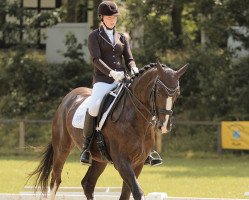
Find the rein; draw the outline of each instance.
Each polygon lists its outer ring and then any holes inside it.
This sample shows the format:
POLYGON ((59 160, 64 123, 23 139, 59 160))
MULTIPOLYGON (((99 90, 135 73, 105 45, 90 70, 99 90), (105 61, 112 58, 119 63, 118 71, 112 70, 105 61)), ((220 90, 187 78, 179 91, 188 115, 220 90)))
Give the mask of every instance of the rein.
POLYGON ((126 89, 127 94, 128 94, 130 99, 132 103, 135 108, 139 113, 147 122, 148 123, 152 125, 153 125, 152 121, 147 120, 147 118, 145 116, 140 110, 136 104, 133 99, 134 99, 142 106, 145 111, 146 109, 147 114, 148 112, 150 116, 153 117, 154 117, 154 116, 144 104, 135 96, 127 86, 123 87, 126 89))

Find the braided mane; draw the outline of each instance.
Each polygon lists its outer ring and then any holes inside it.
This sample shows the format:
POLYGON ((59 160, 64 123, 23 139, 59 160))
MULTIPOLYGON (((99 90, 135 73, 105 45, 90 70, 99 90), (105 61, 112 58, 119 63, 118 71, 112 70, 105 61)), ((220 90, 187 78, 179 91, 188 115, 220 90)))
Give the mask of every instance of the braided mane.
MULTIPOLYGON (((147 65, 146 65, 142 68, 139 69, 139 73, 132 76, 131 77, 131 81, 132 81, 137 77, 140 75, 141 75, 148 70, 156 66, 158 64, 156 63, 151 63, 147 65)), ((162 64, 162 67, 165 67, 163 68, 168 67, 164 64, 162 64)))

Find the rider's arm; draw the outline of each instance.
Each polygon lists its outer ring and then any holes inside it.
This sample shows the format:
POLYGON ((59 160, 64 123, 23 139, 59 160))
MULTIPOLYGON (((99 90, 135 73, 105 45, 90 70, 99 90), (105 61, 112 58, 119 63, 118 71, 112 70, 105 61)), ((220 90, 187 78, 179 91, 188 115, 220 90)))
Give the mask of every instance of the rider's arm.
POLYGON ((96 34, 95 35, 93 31, 89 36, 88 39, 88 47, 93 64, 103 73, 108 76, 110 74, 111 68, 107 66, 105 62, 101 59, 101 53, 98 41, 96 34))

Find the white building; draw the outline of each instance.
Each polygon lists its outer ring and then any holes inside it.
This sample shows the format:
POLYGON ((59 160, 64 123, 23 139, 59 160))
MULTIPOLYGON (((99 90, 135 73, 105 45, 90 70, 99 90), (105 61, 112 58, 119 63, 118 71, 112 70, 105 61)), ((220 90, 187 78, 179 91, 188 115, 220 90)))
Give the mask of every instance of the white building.
MULTIPOLYGON (((66 35, 70 33, 74 34, 77 39, 77 41, 83 45, 83 52, 86 60, 88 60, 88 53, 87 49, 85 45, 90 29, 93 25, 93 0, 86 0, 81 2, 82 10, 80 23, 60 23, 55 26, 50 28, 40 27, 40 29, 34 30, 31 32, 25 28, 28 22, 26 21, 25 17, 18 19, 12 16, 6 15, 5 17, 5 21, 10 22, 17 24, 20 28, 20 30, 15 32, 10 30, 7 34, 0 31, 0 48, 5 48, 16 44, 12 42, 18 42, 23 41, 27 42, 31 44, 35 44, 39 48, 46 48, 46 57, 49 62, 54 62, 59 63, 64 61, 65 59, 62 53, 66 52, 66 48, 65 43, 66 35), (7 38, 10 36, 12 36, 12 41, 7 38), (32 37, 29 36, 32 35, 32 37)), ((12 4, 16 2, 20 7, 27 11, 38 14, 48 11, 54 10, 66 4, 71 1, 65 0, 7 0, 8 3, 12 4)))

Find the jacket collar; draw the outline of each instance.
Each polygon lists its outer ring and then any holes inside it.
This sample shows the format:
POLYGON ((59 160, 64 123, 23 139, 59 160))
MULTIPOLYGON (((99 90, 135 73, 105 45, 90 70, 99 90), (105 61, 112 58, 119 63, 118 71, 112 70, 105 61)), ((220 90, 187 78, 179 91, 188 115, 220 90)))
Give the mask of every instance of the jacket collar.
POLYGON ((103 40, 109 44, 114 47, 117 43, 119 40, 121 36, 116 30, 115 28, 114 31, 114 44, 112 44, 110 40, 105 31, 103 26, 100 26, 99 28, 99 32, 100 38, 101 36, 103 40))

